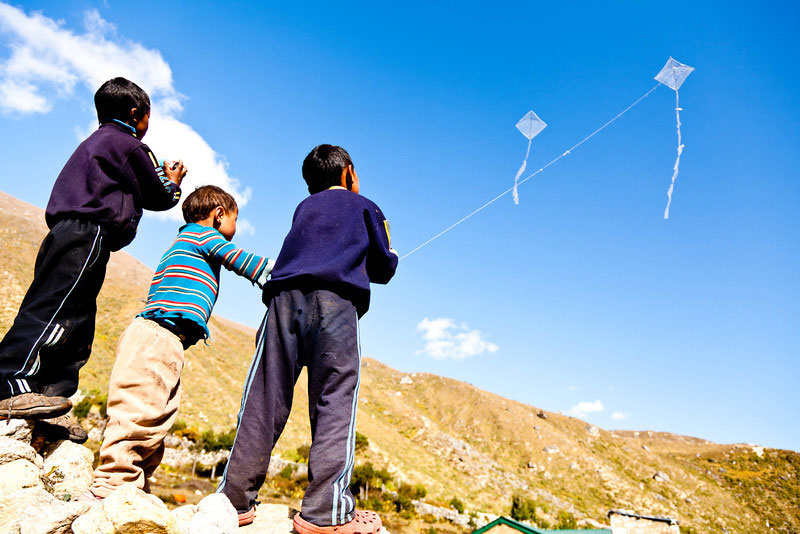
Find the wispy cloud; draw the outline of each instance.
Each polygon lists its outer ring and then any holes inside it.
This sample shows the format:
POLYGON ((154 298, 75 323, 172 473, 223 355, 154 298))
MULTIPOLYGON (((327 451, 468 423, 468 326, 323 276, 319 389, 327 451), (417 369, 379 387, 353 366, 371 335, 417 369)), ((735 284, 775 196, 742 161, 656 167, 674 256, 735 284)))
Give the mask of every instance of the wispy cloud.
POLYGON ((426 343, 424 349, 418 352, 440 360, 447 359, 460 360, 469 357, 487 353, 493 353, 500 349, 497 345, 486 340, 483 333, 477 329, 470 330, 465 323, 458 324, 451 318, 438 318, 430 319, 426 317, 417 326, 417 330, 421 332, 426 343))
POLYGON ((571 385, 568 387, 568 391, 570 392, 574 392, 578 390, 579 389, 577 385, 571 385))
POLYGON ((571 408, 568 412, 571 415, 578 417, 585 417, 594 413, 600 413, 604 411, 603 403, 599 400, 593 401, 595 402, 582 401, 571 408))
MULTIPOLYGON (((190 170, 182 187, 188 192, 198 185, 216 184, 233 194, 240 206, 248 202, 251 192, 228 174, 228 163, 194 129, 179 120, 185 97, 174 88, 171 69, 159 51, 150 49, 119 35, 116 27, 102 18, 96 9, 85 13, 82 31, 77 32, 38 12, 29 13, 0 1, 0 50, 8 49, 8 56, 0 62, 0 114, 16 117, 47 113, 59 102, 81 97, 91 103, 93 93, 107 79, 122 76, 132 80, 148 92, 152 103, 150 129, 145 140, 158 157, 169 160, 182 159, 190 170)), ((181 220, 180 210, 176 208, 166 213, 166 217, 181 220)))
POLYGON ((618 411, 616 411, 611 414, 611 418, 614 420, 623 420, 628 418, 630 414, 618 411))

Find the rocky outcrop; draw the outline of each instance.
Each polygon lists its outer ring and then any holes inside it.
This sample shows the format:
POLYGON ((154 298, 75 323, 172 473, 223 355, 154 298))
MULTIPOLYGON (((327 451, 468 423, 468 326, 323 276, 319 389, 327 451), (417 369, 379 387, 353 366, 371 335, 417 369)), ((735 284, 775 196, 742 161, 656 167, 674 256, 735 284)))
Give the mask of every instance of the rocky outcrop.
MULTIPOLYGON (((188 505, 170 511, 162 500, 133 486, 122 487, 102 501, 85 502, 77 500, 91 485, 93 453, 86 447, 67 441, 50 442, 42 435, 38 435, 33 424, 23 420, 0 421, 0 533, 7 534, 233 534, 238 531, 237 513, 224 494, 211 494, 195 505, 188 505)), ((291 531, 291 512, 287 506, 260 507, 258 523, 270 530, 250 529, 252 533, 267 532, 273 534, 291 531)))

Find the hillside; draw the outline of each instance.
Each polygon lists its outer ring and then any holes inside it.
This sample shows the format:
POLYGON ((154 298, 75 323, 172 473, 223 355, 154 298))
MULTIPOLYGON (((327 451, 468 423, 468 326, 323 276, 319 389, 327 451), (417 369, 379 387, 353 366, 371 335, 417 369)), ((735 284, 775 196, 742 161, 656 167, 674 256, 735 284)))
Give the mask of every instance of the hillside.
MULTIPOLYGON (((656 432, 606 431, 577 419, 515 402, 457 381, 428 374, 404 374, 367 357, 364 362, 357 430, 369 438, 369 447, 358 459, 387 469, 397 478, 427 487, 426 501, 446 506, 454 495, 463 500, 468 510, 508 514, 513 494, 522 494, 539 502, 540 516, 552 519, 559 510, 603 522, 608 509, 628 509, 644 514, 677 517, 684 532, 800 532, 800 453, 743 445, 719 445, 700 439, 656 432)), ((201 428, 228 429, 234 425, 241 389, 253 348, 254 330, 214 316, 210 325, 214 342, 188 351, 181 418, 201 428)), ((104 391, 118 337, 141 307, 152 272, 125 252, 113 254, 98 305, 98 324, 93 355, 81 376, 81 389, 104 391)), ((0 192, 0 247, 2 258, 0 293, 0 336, 7 331, 31 278, 35 256, 45 231, 42 211, 0 192)), ((301 378, 292 415, 277 450, 286 454, 309 441, 305 379, 301 378)))

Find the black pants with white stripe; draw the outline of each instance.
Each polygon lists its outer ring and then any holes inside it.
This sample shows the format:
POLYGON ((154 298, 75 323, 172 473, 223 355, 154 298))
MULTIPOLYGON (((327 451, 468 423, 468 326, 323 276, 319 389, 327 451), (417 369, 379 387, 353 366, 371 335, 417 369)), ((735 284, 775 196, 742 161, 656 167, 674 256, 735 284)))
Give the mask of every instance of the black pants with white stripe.
POLYGON ((355 504, 349 485, 354 463, 356 411, 360 374, 357 310, 352 303, 331 292, 322 290, 309 291, 287 290, 273 297, 257 338, 257 347, 245 384, 236 437, 229 461, 217 491, 225 493, 239 513, 248 511, 254 504, 267 473, 272 449, 280 436, 291 410, 294 387, 303 366, 308 368, 309 415, 313 442, 309 454, 309 484, 302 503, 301 516, 315 525, 328 526, 346 523, 353 519, 355 504))
POLYGON ((80 220, 68 219, 59 222, 51 229, 41 245, 34 268, 34 278, 22 302, 13 324, 0 343, 0 399, 27 392, 37 392, 52 396, 70 396, 77 390, 79 369, 85 364, 90 355, 95 329, 96 299, 104 280, 110 249, 104 241, 105 232, 96 224, 80 220))

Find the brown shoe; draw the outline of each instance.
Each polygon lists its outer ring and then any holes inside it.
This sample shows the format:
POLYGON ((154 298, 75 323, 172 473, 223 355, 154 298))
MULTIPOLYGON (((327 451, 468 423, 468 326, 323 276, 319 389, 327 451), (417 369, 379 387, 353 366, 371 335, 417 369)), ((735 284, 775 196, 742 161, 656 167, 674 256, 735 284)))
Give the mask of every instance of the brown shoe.
POLYGON ((81 444, 87 441, 88 437, 87 433, 76 419, 68 415, 63 415, 55 418, 43 419, 36 422, 35 430, 52 439, 67 439, 76 443, 81 444))
POLYGON ((13 418, 34 419, 48 418, 55 417, 66 414, 71 408, 72 404, 70 400, 64 397, 55 396, 51 397, 37 393, 25 393, 0 400, 0 419, 9 419, 13 418))

